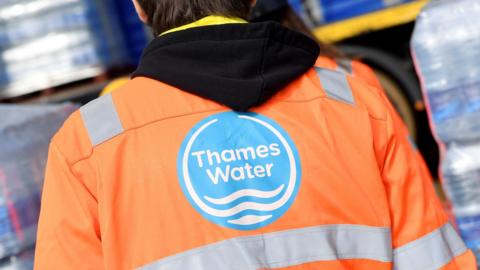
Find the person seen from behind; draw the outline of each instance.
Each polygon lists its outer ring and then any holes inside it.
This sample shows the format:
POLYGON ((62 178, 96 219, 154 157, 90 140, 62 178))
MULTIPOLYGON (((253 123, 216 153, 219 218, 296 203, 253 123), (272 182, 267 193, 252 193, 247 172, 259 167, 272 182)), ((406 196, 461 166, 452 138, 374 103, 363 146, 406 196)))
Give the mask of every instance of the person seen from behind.
POLYGON ((133 0, 140 18, 151 27, 156 37, 145 50, 138 68, 129 82, 119 89, 88 104, 72 115, 52 140, 43 195, 34 269, 136 269, 257 270, 261 269, 398 270, 476 270, 474 257, 454 230, 419 165, 414 151, 397 131, 389 105, 373 86, 355 76, 316 64, 320 52, 318 44, 307 36, 274 22, 246 23, 255 1, 247 0, 133 0))

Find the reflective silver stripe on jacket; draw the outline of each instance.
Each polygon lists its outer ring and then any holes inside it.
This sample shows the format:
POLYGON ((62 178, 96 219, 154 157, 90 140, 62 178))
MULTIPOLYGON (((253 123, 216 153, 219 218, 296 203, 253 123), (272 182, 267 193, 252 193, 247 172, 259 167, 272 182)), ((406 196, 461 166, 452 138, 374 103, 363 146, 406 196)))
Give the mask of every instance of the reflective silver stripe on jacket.
POLYGON ((108 94, 93 101, 82 107, 80 111, 84 124, 87 130, 93 146, 96 146, 122 133, 124 130, 113 101, 111 94, 108 94))
POLYGON ((456 257, 465 253, 467 249, 464 243, 452 226, 449 224, 448 224, 423 237, 406 245, 394 250, 394 270, 434 270, 439 269, 451 262, 456 257))
POLYGON ((236 270, 251 270, 287 267, 311 262, 347 259, 365 259, 383 262, 392 262, 391 236, 390 229, 386 228, 350 225, 330 225, 299 229, 248 237, 240 237, 224 241, 199 248, 166 258, 140 268, 138 270, 184 270, 188 269, 203 270, 221 269, 236 270))
POLYGON ((326 92, 329 98, 349 104, 354 104, 355 102, 353 95, 352 90, 345 74, 344 73, 327 69, 315 67, 316 71, 318 75, 323 88, 326 92))
POLYGON ((337 71, 347 73, 345 74, 353 75, 353 64, 351 60, 345 59, 340 59, 338 60, 337 61, 337 71))

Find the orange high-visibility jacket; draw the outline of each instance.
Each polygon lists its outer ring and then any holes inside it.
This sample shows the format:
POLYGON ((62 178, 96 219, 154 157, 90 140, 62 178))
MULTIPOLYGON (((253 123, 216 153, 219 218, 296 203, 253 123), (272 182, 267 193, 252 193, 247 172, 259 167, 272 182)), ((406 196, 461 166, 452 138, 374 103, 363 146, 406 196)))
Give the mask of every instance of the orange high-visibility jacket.
POLYGON ((362 80, 328 68, 314 66, 318 54, 313 41, 273 23, 203 27, 166 35, 153 42, 147 49, 134 79, 117 91, 93 101, 71 116, 52 141, 50 151, 43 196, 35 264, 37 270, 76 269, 206 270, 215 269, 254 270, 266 269, 393 270, 476 270, 475 259, 449 223, 432 187, 417 163, 415 152, 395 126, 392 113, 377 89, 362 80))
POLYGON ((424 174, 423 178, 427 183, 431 183, 433 180, 428 167, 422 155, 418 149, 407 127, 389 99, 382 85, 374 72, 371 68, 359 61, 351 61, 347 59, 343 59, 337 60, 326 57, 319 57, 316 62, 315 66, 336 70, 345 73, 362 80, 367 84, 371 86, 373 91, 377 92, 377 94, 383 98, 392 117, 392 120, 396 131, 401 142, 413 148, 420 171, 424 174))

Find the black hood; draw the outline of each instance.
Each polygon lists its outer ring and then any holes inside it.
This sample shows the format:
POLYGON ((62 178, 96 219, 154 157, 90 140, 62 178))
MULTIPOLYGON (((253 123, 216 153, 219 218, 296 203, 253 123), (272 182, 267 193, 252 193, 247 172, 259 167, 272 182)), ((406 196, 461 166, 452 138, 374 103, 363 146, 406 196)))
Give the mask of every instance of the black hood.
POLYGON ((144 52, 138 68, 133 77, 148 77, 176 87, 182 90, 217 102, 237 111, 246 111, 251 108, 262 104, 283 88, 306 72, 314 65, 319 53, 319 48, 315 41, 297 32, 292 31, 274 22, 265 23, 233 24, 199 27, 171 33, 157 38, 151 42, 144 52))

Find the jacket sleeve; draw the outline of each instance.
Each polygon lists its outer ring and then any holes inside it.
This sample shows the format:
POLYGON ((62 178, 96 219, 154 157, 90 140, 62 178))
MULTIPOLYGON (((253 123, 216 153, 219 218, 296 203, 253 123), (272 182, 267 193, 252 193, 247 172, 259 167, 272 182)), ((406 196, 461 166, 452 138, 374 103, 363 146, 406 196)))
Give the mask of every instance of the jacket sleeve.
POLYGON ((422 174, 422 178, 428 183, 425 184, 429 185, 433 180, 428 167, 422 155, 418 149, 411 135, 409 130, 401 117, 389 99, 381 83, 372 69, 363 63, 357 61, 353 61, 352 64, 354 76, 361 78, 369 85, 373 87, 372 89, 379 95, 384 102, 391 117, 392 123, 394 127, 394 130, 397 135, 398 140, 408 148, 412 148, 417 164, 419 172, 422 174))
POLYGON ((88 269, 94 270, 103 269, 102 253, 97 210, 97 202, 89 185, 83 181, 81 177, 75 174, 72 168, 53 142, 50 147, 46 173, 38 231, 34 270, 54 270, 67 269, 84 270, 88 269))
POLYGON ((383 163, 380 167, 389 204, 392 234, 394 270, 423 270, 427 269, 456 270, 473 270, 477 269, 473 254, 467 248, 452 226, 448 223, 448 219, 439 200, 436 195, 430 176, 425 174, 418 161, 414 149, 403 142, 402 133, 397 131, 391 113, 387 113, 386 132, 383 163))

